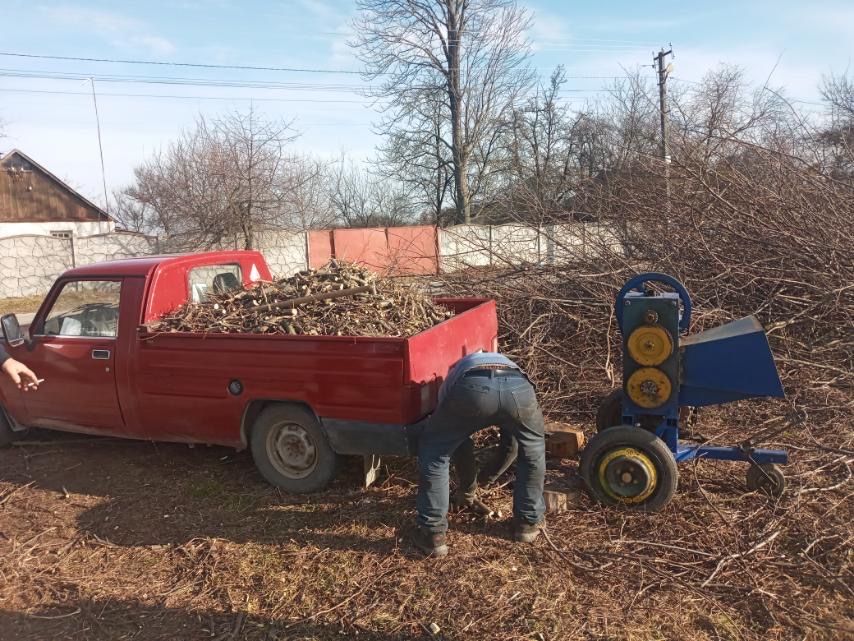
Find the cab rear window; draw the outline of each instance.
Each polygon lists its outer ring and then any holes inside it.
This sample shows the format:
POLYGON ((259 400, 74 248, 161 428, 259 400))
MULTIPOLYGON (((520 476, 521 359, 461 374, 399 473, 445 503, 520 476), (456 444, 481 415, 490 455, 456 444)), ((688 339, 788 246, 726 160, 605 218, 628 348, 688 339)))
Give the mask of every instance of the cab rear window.
POLYGON ((188 275, 190 298, 191 302, 202 302, 209 294, 226 292, 241 289, 243 281, 241 268, 239 264, 224 264, 222 265, 209 265, 197 267, 190 270, 188 275))

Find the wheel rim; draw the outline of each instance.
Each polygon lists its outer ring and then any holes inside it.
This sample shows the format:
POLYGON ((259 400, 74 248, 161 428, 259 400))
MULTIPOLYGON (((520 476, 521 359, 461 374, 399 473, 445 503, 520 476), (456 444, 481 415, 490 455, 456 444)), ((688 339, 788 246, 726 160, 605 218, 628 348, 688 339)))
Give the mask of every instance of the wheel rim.
POLYGON ((748 489, 753 490, 758 490, 774 496, 781 494, 785 483, 781 472, 774 467, 761 465, 758 467, 751 467, 748 472, 748 489))
POLYGON ((317 449, 311 436, 305 428, 296 423, 286 422, 275 425, 268 433, 266 445, 270 460, 278 472, 291 479, 301 479, 310 475, 317 466, 317 449))
POLYGON ((630 504, 637 504, 649 498, 655 490, 657 485, 657 474, 655 465, 650 457, 644 452, 635 448, 625 447, 612 450, 604 455, 598 466, 598 476, 601 487, 610 498, 621 503, 630 504))

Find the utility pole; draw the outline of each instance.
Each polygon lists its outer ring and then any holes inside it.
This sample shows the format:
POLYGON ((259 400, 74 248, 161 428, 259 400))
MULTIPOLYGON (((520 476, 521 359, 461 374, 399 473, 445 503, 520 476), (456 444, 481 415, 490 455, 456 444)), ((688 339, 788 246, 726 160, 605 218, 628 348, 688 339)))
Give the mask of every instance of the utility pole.
POLYGON ((668 55, 673 55, 672 47, 666 51, 662 48, 657 55, 653 57, 654 65, 657 69, 659 90, 660 106, 661 148, 661 155, 664 165, 666 196, 666 207, 669 212, 671 195, 670 184, 670 167, 671 159, 669 151, 669 111, 667 105, 667 88, 666 84, 671 68, 671 64, 665 65, 665 60, 668 55))
MULTIPOLYGON (((105 175, 105 167, 101 134, 100 121, 97 102, 94 77, 90 77, 89 80, 91 84, 92 94, 97 130, 97 135, 100 157, 102 180, 104 195, 104 211, 107 211, 109 204, 107 187, 105 175)), ((99 233, 102 233, 101 222, 101 218, 99 214, 98 225, 99 233)), ((109 226, 106 228, 109 230, 109 226)))

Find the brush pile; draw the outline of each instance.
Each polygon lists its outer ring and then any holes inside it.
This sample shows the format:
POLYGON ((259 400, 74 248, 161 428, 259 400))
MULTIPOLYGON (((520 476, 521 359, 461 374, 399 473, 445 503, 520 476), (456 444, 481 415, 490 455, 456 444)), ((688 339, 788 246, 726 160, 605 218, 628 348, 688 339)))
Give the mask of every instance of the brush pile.
POLYGON ((361 266, 333 261, 322 269, 301 271, 293 276, 235 292, 212 293, 202 302, 187 304, 164 316, 149 329, 158 332, 230 333, 280 334, 322 336, 379 336, 402 337, 414 335, 435 325, 452 316, 451 311, 437 304, 425 293, 416 287, 381 278, 361 266))

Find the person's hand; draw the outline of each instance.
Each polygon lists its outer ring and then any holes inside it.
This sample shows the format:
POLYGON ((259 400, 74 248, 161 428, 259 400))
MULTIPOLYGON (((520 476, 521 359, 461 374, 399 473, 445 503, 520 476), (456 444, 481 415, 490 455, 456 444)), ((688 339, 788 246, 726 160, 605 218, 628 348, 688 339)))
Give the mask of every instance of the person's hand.
POLYGON ((31 370, 22 363, 12 358, 8 358, 2 365, 2 369, 22 391, 34 390, 38 389, 38 378, 31 370))

